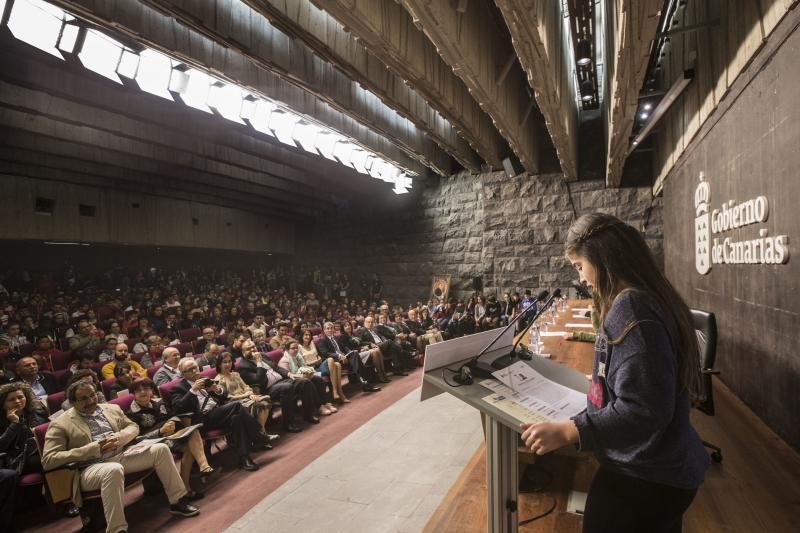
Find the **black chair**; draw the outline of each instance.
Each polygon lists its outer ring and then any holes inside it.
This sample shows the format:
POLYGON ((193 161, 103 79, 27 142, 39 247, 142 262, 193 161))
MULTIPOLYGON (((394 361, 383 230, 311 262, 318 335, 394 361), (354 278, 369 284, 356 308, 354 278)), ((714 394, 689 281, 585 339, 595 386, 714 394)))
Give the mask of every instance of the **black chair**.
MULTIPOLYGON (((712 384, 712 375, 719 374, 719 370, 714 369, 716 355, 717 335, 716 319, 713 313, 695 309, 690 309, 698 342, 701 376, 697 401, 694 407, 709 416, 715 416, 712 384)), ((722 451, 720 447, 703 440, 704 446, 712 450, 711 457, 714 462, 718 463, 722 462, 722 451)))

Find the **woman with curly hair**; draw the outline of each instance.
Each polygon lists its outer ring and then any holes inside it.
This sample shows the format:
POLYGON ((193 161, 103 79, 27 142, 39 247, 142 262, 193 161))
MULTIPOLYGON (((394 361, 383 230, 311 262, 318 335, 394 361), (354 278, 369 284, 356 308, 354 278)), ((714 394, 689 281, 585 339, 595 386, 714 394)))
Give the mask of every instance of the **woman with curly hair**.
POLYGON ((18 475, 42 471, 41 463, 32 429, 38 425, 48 422, 47 408, 37 399, 28 385, 20 382, 15 382, 0 386, 0 404, 3 410, 3 415, 0 421, 0 453, 6 453, 3 467, 17 471, 18 475))

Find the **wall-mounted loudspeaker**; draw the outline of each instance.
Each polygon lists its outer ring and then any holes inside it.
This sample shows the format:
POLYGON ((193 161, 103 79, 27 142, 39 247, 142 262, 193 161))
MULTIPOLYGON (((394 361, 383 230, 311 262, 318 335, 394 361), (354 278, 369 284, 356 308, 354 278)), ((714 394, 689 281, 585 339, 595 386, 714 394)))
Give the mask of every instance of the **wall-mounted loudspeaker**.
POLYGON ((516 160, 509 157, 507 157, 502 160, 503 167, 508 177, 511 178, 518 175, 524 171, 521 166, 516 160))

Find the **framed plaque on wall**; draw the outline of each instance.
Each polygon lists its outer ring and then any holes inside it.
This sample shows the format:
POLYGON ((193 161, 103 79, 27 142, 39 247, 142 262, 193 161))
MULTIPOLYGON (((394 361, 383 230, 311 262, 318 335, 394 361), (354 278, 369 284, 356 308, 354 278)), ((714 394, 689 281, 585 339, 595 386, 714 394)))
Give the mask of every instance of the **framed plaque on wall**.
POLYGON ((431 299, 437 302, 445 302, 449 292, 451 277, 450 273, 443 275, 433 275, 430 298, 431 299))

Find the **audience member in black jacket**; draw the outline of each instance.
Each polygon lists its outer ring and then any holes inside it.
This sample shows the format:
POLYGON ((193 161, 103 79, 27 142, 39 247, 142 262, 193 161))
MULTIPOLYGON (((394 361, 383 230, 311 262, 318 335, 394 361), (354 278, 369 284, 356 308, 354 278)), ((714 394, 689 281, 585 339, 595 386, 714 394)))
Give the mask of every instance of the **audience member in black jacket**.
POLYGON ((38 362, 32 357, 21 357, 16 364, 16 377, 15 382, 21 382, 27 384, 33 392, 34 396, 38 399, 53 393, 59 391, 58 381, 52 374, 39 372, 38 362))
POLYGON ((240 402, 229 402, 225 391, 215 382, 200 375, 198 366, 194 358, 182 358, 178 367, 183 378, 172 387, 170 394, 170 404, 174 413, 179 416, 190 414, 194 423, 202 422, 204 431, 217 429, 231 432, 234 449, 239 456, 240 468, 250 471, 257 470, 258 466, 251 460, 249 454, 254 446, 268 448, 268 438, 263 433, 259 423, 240 402))
POLYGON ((0 404, 3 410, 3 415, 0 421, 0 453, 6 454, 4 460, 0 464, 4 468, 15 470, 19 475, 28 473, 41 472, 42 468, 40 459, 32 430, 35 426, 48 422, 48 416, 46 407, 36 399, 30 387, 23 383, 16 382, 0 386, 0 404))
POLYGON ((502 306, 497 300, 496 296, 490 295, 488 298, 488 302, 486 306, 486 312, 482 322, 482 330, 490 329, 499 327, 501 318, 502 306))
POLYGON ((375 392, 381 389, 373 385, 368 382, 365 375, 365 367, 358 351, 350 349, 340 344, 334 337, 334 327, 332 322, 325 322, 323 330, 324 336, 319 339, 318 347, 321 357, 326 358, 333 358, 334 361, 345 362, 351 371, 351 375, 356 377, 365 392, 375 392))
POLYGON ((341 335, 336 341, 346 353, 352 350, 358 351, 360 359, 365 363, 371 359, 377 374, 377 380, 383 383, 388 383, 391 381, 386 374, 383 356, 379 347, 371 348, 368 346, 362 346, 361 340, 353 336, 353 329, 352 324, 348 321, 341 322, 341 335))
POLYGON ((320 406, 319 400, 314 385, 307 379, 294 379, 286 369, 280 367, 254 349, 252 343, 248 342, 243 345, 243 356, 238 365, 237 370, 244 382, 254 388, 258 388, 259 394, 268 394, 274 403, 280 400, 281 408, 281 417, 284 429, 289 432, 295 433, 302 430, 293 423, 297 412, 297 401, 302 400, 303 414, 304 420, 315 425, 321 420, 316 414, 320 406))
POLYGON ((363 345, 380 348, 384 358, 391 358, 393 365, 393 375, 407 375, 406 370, 412 368, 410 358, 406 357, 399 344, 381 335, 374 327, 374 318, 368 315, 364 320, 364 327, 359 330, 357 334, 363 345))

